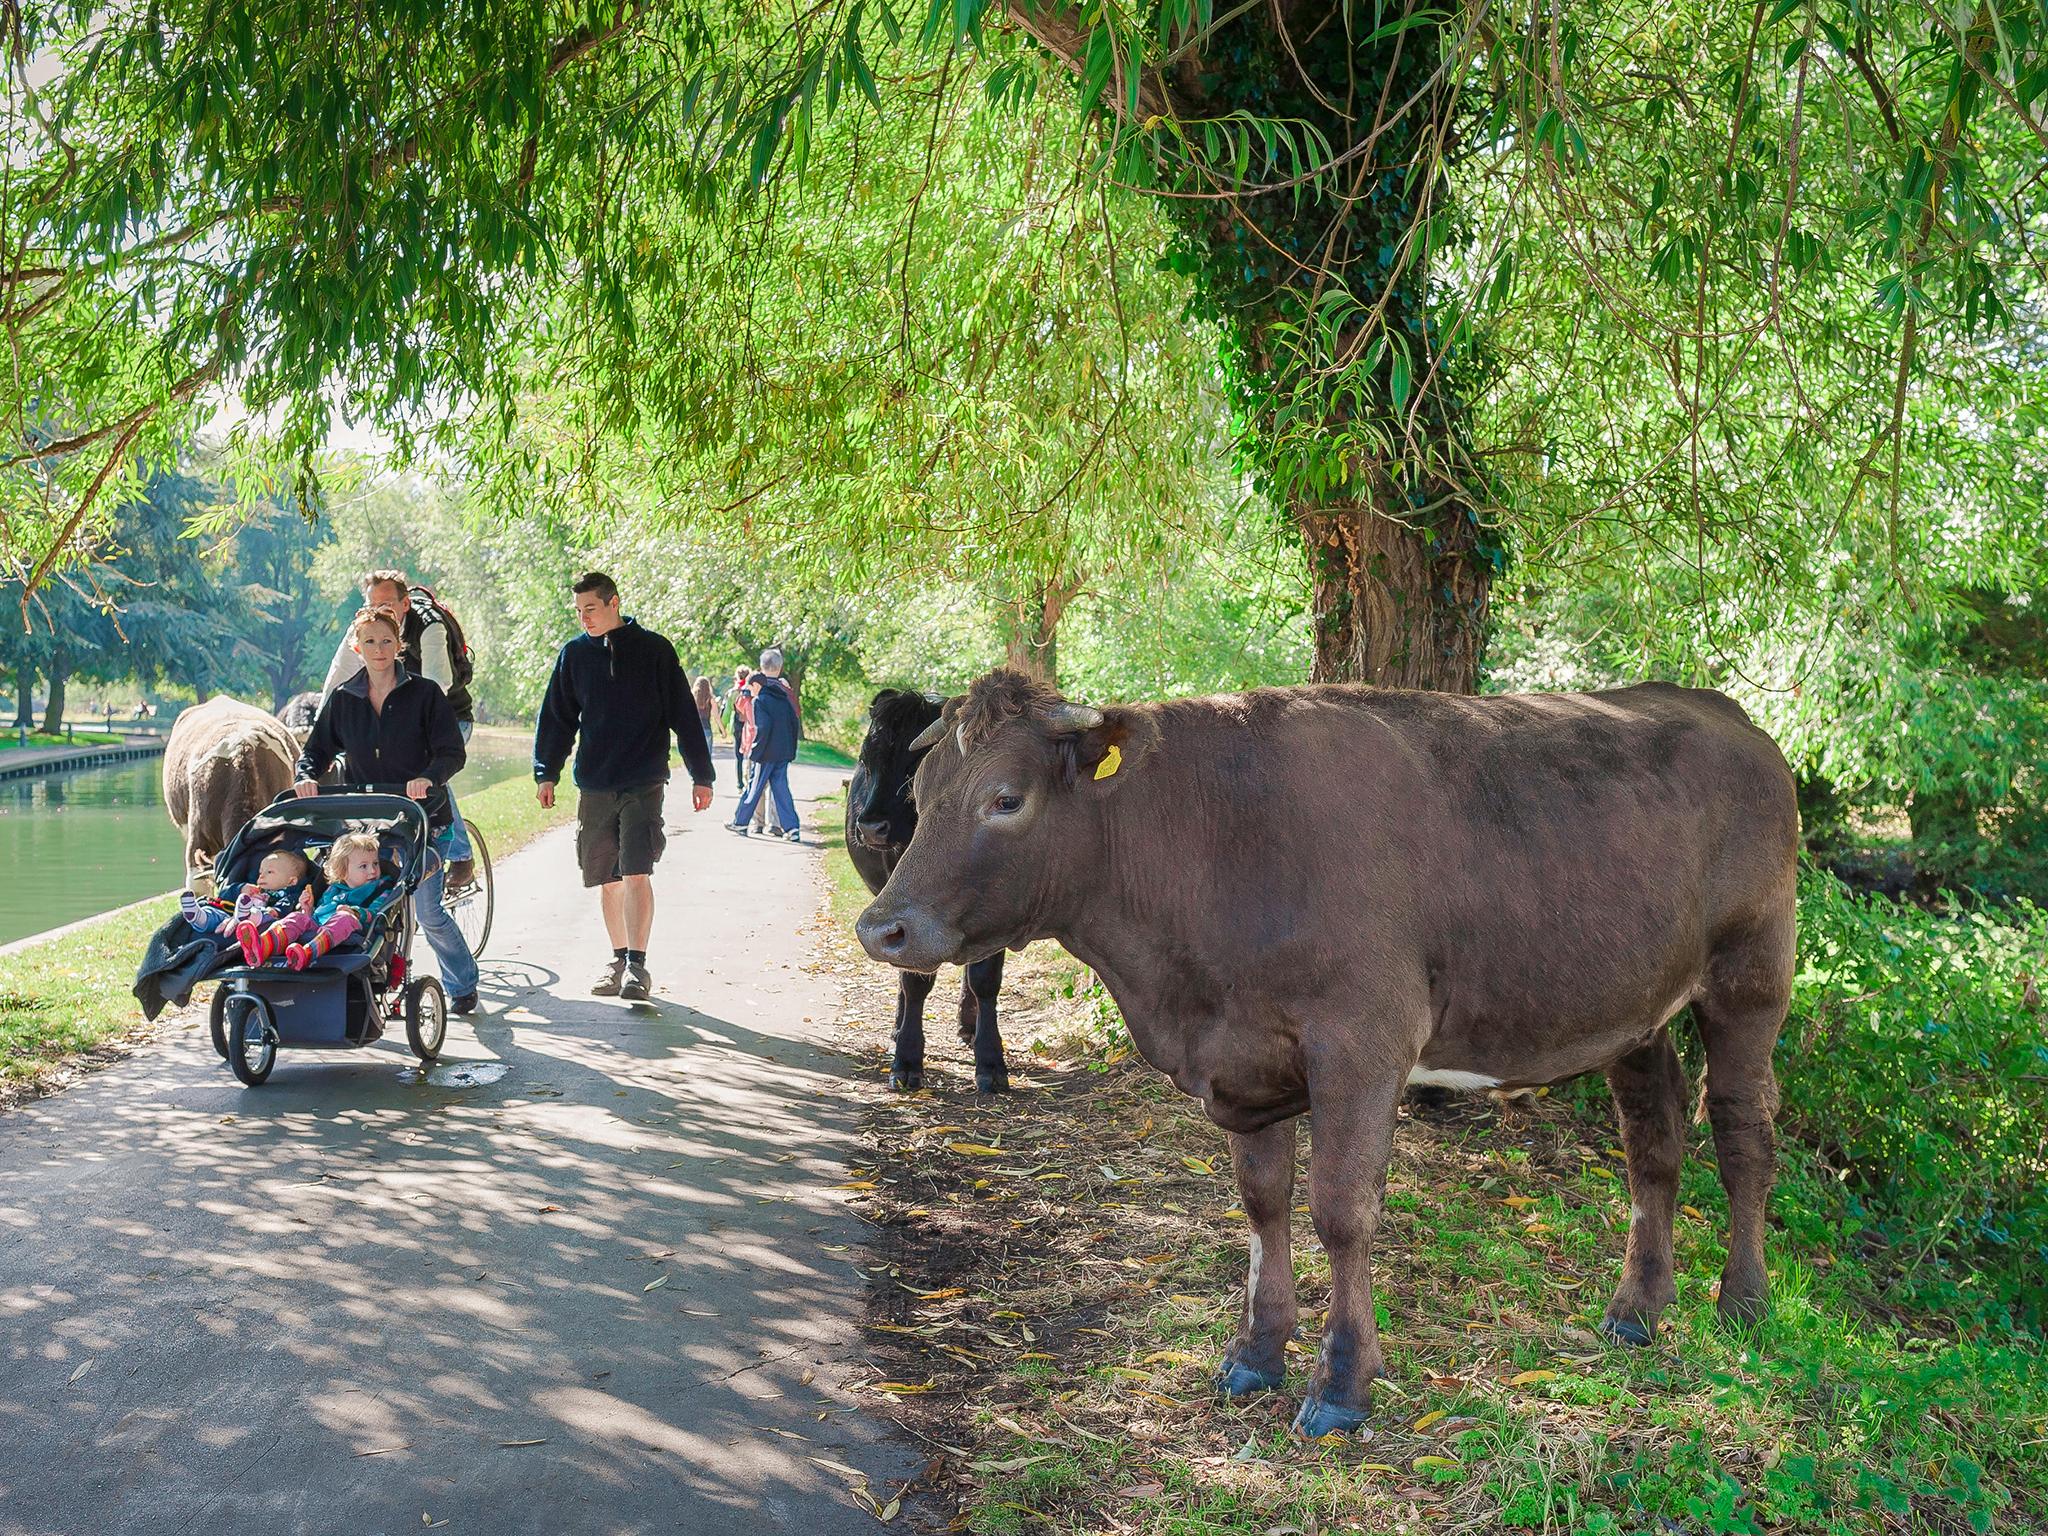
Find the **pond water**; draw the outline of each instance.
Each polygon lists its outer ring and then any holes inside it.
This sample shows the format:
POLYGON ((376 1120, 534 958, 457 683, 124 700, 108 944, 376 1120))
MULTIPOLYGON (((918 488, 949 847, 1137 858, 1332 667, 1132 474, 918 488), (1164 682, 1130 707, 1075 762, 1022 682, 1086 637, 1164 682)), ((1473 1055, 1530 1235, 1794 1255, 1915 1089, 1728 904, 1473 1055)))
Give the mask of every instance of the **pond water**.
MULTIPOLYGON (((182 840, 162 804, 160 758, 0 783, 0 943, 5 943, 178 888, 182 883, 182 840)), ((454 782, 459 795, 529 773, 531 737, 516 730, 483 730, 471 741, 468 767, 454 782)))

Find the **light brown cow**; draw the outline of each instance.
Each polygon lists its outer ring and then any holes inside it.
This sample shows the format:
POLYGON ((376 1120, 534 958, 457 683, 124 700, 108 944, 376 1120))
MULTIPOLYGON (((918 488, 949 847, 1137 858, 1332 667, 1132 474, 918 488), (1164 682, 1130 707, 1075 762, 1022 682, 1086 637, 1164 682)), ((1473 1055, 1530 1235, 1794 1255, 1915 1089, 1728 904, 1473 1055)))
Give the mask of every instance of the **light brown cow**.
POLYGON ((247 820, 290 785, 298 748, 290 731, 268 712, 222 695, 181 712, 170 731, 163 767, 163 794, 169 813, 184 835, 187 881, 203 884, 210 878, 211 862, 247 820))

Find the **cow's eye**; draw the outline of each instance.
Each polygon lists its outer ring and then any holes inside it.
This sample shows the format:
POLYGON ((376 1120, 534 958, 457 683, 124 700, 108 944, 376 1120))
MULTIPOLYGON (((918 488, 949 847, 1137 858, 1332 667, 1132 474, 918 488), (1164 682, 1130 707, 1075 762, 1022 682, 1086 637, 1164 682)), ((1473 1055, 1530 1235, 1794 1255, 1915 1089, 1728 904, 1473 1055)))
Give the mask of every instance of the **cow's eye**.
POLYGON ((990 808, 992 814, 1006 816, 1016 814, 1023 806, 1023 796, 1009 792, 1001 792, 992 800, 990 808))

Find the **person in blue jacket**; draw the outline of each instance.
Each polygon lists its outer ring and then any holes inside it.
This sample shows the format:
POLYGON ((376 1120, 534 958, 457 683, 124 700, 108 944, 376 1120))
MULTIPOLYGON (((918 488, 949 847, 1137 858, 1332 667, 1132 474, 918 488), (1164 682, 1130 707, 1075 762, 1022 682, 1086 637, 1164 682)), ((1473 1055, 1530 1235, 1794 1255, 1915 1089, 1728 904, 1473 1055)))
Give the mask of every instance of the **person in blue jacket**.
POLYGON ((610 576, 593 570, 573 583, 576 616, 585 633, 562 646, 546 691, 535 732, 534 768, 539 804, 552 808, 557 783, 573 742, 579 800, 577 846, 584 884, 597 888, 614 959, 591 987, 593 994, 644 1001, 653 989, 646 956, 655 909, 651 875, 665 848, 663 805, 674 737, 693 780, 693 809, 699 813, 711 806, 714 772, 705 734, 686 675, 669 640, 621 615, 618 589, 610 576))
POLYGON ((771 793, 783 836, 793 843, 801 841, 796 811, 788 780, 788 768, 796 753, 799 731, 796 701, 782 675, 784 660, 781 650, 772 648, 761 654, 761 668, 747 684, 753 695, 754 741, 749 758, 759 766, 740 802, 728 829, 743 836, 749 835, 749 824, 762 795, 771 793))

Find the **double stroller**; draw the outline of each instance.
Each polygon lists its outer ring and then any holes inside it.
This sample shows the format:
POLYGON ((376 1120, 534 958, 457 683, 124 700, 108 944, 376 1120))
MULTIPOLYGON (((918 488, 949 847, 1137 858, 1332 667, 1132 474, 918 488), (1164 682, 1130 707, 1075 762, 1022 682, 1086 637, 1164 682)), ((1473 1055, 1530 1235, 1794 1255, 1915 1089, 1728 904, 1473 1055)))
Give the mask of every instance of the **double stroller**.
POLYGON ((317 796, 297 798, 288 791, 244 825, 214 863, 217 888, 253 881, 265 855, 282 848, 300 852, 318 869, 328 848, 342 835, 364 832, 377 838, 382 878, 372 899, 367 929, 358 939, 316 958, 302 970, 246 965, 231 946, 220 957, 234 962, 209 974, 219 982, 210 1013, 212 1045, 243 1084, 257 1087, 268 1079, 280 1048, 355 1049, 381 1040, 386 1023, 403 1019, 409 1047, 423 1062, 437 1059, 445 1039, 449 1006, 441 984, 434 976, 412 974, 410 953, 414 927, 411 896, 428 868, 430 833, 427 807, 399 795, 325 789, 317 796))

